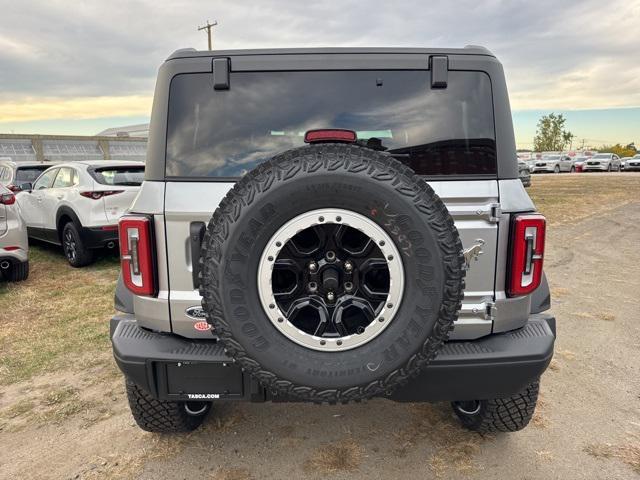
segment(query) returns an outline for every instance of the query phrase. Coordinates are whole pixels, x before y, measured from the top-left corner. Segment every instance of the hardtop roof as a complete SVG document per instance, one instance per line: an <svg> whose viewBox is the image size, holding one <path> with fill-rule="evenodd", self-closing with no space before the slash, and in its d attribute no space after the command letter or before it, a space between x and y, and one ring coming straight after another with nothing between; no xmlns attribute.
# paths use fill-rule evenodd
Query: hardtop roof
<svg viewBox="0 0 640 480"><path fill-rule="evenodd" d="M468 45L462 48L417 48L395 47L341 47L319 48L289 48L255 49L215 50L197 50L193 48L185 48L177 50L166 59L169 60L183 58L225 56L270 55L302 55L306 54L313 55L338 54L394 54L439 55L472 55L489 56L494 57L493 53L483 46Z"/></svg>

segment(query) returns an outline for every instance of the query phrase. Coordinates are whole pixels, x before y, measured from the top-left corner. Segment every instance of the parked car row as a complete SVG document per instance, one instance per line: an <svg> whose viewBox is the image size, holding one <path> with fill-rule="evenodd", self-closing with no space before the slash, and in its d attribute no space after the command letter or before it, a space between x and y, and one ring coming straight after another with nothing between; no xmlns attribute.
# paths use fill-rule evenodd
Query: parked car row
<svg viewBox="0 0 640 480"><path fill-rule="evenodd" d="M24 236L61 246L69 264L75 267L83 267L93 262L96 251L102 248L116 248L118 241L118 220L130 205L138 192L144 176L144 163L135 161L101 160L51 164L0 161L0 177L4 184L0 214L0 267L4 266L9 279L21 279L19 263L26 262L26 241L16 250L16 240L4 239L3 235L11 239L7 233L3 234L3 222L10 226L3 218L7 217L7 205L11 206L12 230L24 230ZM5 244L14 252L9 260Z"/></svg>
<svg viewBox="0 0 640 480"><path fill-rule="evenodd" d="M532 173L556 173L567 172L572 173L577 172L600 171L608 172L625 170L625 165L632 161L636 164L636 159L640 159L640 154L630 158L621 160L619 156L613 153L598 153L591 156L571 156L564 154L556 154L544 155L538 159L533 159L526 161Z"/></svg>

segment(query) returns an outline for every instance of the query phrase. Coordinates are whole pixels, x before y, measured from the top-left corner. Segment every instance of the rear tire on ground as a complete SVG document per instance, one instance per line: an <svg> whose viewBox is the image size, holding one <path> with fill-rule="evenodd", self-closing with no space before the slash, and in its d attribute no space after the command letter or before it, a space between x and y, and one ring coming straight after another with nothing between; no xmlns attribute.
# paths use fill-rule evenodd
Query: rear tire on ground
<svg viewBox="0 0 640 480"><path fill-rule="evenodd" d="M612 170L611 164L610 163L607 167L607 172L611 172Z"/></svg>
<svg viewBox="0 0 640 480"><path fill-rule="evenodd" d="M75 268L84 267L94 262L94 251L86 247L77 227L73 222L68 222L64 227L62 233L62 245L64 253L70 265Z"/></svg>
<svg viewBox="0 0 640 480"><path fill-rule="evenodd" d="M24 281L27 280L29 273L29 262L27 261L25 262L18 262L13 264L10 268L8 276L8 280L14 282Z"/></svg>
<svg viewBox="0 0 640 480"><path fill-rule="evenodd" d="M176 402L157 400L130 380L126 380L126 391L131 412L138 426L145 431L156 433L170 433L189 432L194 430L202 424L211 408L211 404L203 402Z"/></svg>
<svg viewBox="0 0 640 480"><path fill-rule="evenodd" d="M455 402L451 404L453 409L465 428L481 433L502 432L513 432L518 431L526 427L534 414L539 391L539 379L526 386L519 392L509 397L475 401Z"/></svg>

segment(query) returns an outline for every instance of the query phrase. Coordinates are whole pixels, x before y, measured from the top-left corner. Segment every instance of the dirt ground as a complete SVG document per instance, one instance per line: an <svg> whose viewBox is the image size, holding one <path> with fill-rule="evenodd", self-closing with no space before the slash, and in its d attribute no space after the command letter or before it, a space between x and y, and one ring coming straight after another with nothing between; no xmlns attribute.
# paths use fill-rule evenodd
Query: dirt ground
<svg viewBox="0 0 640 480"><path fill-rule="evenodd" d="M640 174L579 175L534 175L531 195L550 220L545 268L552 289L553 311L559 321L555 358L542 380L541 399L532 424L520 433L484 436L462 431L447 404L426 405L396 404L383 399L346 407L285 404L226 404L218 406L201 429L189 435L162 436L142 432L134 424L127 407L121 377L112 362L106 333L108 313L102 310L112 290L117 261L110 257L82 273L66 267L55 249L36 248L32 278L24 285L0 286L0 479L195 478L222 480L323 478L462 479L640 479L640 285L638 251L640 244ZM79 347L68 353L48 337L71 331L83 339ZM42 284L54 293L37 293ZM54 305L67 307L62 315ZM63 342L74 341L63 334Z"/></svg>

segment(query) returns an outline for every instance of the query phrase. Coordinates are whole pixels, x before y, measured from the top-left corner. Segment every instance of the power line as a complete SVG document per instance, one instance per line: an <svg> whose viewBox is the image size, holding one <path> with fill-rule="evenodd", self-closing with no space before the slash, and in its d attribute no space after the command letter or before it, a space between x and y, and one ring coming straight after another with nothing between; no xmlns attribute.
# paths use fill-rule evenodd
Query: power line
<svg viewBox="0 0 640 480"><path fill-rule="evenodd" d="M202 31L205 30L207 31L208 41L208 50L212 50L212 34L211 29L218 24L218 22L214 20L214 22L210 23L208 19L207 22L205 26L199 27L198 26L198 31Z"/></svg>

